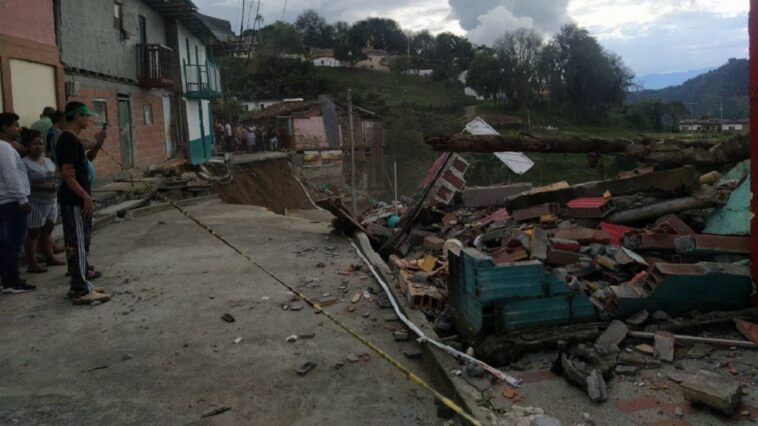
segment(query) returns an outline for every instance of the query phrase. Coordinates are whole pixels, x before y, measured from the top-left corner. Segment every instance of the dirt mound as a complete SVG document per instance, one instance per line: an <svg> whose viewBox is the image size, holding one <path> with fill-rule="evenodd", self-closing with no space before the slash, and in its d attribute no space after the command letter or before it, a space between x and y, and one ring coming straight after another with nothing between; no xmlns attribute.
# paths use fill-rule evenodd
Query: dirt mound
<svg viewBox="0 0 758 426"><path fill-rule="evenodd" d="M284 214L285 209L312 209L314 205L311 204L298 181L294 177L288 159L281 158L233 166L233 180L227 184L217 184L216 188L222 200L227 203L234 204L253 205L265 207L278 214Z"/></svg>

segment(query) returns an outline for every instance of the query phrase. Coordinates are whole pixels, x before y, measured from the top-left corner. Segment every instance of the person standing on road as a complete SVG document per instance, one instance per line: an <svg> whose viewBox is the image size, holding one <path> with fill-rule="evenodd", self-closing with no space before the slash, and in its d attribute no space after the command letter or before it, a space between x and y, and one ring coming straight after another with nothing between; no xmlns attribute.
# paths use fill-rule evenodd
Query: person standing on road
<svg viewBox="0 0 758 426"><path fill-rule="evenodd" d="M74 304L91 304L95 302L107 302L111 297L95 289L87 278L87 258L86 245L90 237L92 229L93 201L91 196L90 173L84 146L78 135L90 126L90 117L94 115L85 104L71 101L67 104L65 110L66 128L60 136L56 145L56 154L59 168L63 183L58 194L60 204L70 281L70 289L68 296ZM106 138L106 131L101 131L94 136L99 144Z"/></svg>
<svg viewBox="0 0 758 426"><path fill-rule="evenodd" d="M57 109L51 117L52 125L46 134L41 134L45 139L45 155L52 160L55 161L55 145L63 127L65 119L65 114Z"/></svg>
<svg viewBox="0 0 758 426"><path fill-rule="evenodd" d="M43 109L43 111L38 120L30 125L30 129L34 130L39 131L41 135L46 136L49 130L53 125L53 117L56 111L56 108L48 106Z"/></svg>
<svg viewBox="0 0 758 426"><path fill-rule="evenodd" d="M37 262L37 256L38 248L45 254L47 266L55 266L66 265L60 260L55 258L53 250L53 244L50 238L55 225L58 213L56 193L58 189L58 181L55 164L44 155L45 145L41 135L38 131L29 129L22 129L21 134L22 143L28 148L28 155L22 159L26 167L31 190L29 198L31 206L31 213L28 219L28 226L25 250L28 273L44 273L48 270Z"/></svg>
<svg viewBox="0 0 758 426"><path fill-rule="evenodd" d="M31 209L28 198L30 194L30 187L25 167L18 152L14 149L10 142L17 140L19 133L19 116L13 113L0 113L0 279L3 293L21 293L37 289L20 278L18 262L26 231L27 217Z"/></svg>

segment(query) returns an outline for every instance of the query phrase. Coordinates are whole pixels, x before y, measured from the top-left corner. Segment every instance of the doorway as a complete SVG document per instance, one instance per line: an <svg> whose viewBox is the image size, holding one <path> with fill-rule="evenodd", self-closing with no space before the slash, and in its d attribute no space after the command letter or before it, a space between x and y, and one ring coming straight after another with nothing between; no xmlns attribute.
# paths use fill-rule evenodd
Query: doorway
<svg viewBox="0 0 758 426"><path fill-rule="evenodd" d="M132 130L132 126L130 102L128 98L123 96L119 95L118 102L119 129L122 164L125 170L133 168L133 153Z"/></svg>

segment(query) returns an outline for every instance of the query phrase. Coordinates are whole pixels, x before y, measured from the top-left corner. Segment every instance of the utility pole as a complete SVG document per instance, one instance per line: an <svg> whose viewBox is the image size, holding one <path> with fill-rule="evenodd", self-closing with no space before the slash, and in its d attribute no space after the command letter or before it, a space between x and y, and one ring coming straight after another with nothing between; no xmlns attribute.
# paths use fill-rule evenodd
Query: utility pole
<svg viewBox="0 0 758 426"><path fill-rule="evenodd" d="M350 143L351 156L351 194L352 210L354 215L357 216L357 205L356 182L355 157L354 131L353 126L353 109L352 104L351 89L348 88L347 92L348 112L348 118L349 122L348 131Z"/></svg>
<svg viewBox="0 0 758 426"><path fill-rule="evenodd" d="M242 0L242 13L240 27L240 38L242 37L244 29L244 25L245 19L244 21L245 13L245 1L247 0Z"/></svg>

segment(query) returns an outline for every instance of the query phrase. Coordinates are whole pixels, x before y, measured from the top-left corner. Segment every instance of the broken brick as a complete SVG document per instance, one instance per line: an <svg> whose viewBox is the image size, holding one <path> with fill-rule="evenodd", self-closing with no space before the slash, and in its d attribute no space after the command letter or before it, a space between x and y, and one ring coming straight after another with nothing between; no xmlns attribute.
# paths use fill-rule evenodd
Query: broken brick
<svg viewBox="0 0 758 426"><path fill-rule="evenodd" d="M671 333L663 331L657 331L654 336L654 357L662 361L673 362L674 360L674 335Z"/></svg>

